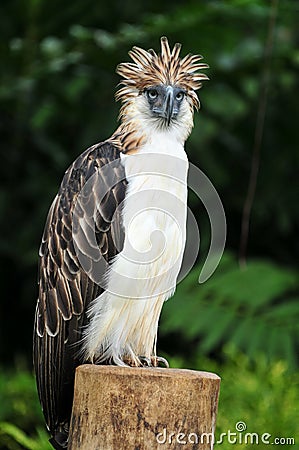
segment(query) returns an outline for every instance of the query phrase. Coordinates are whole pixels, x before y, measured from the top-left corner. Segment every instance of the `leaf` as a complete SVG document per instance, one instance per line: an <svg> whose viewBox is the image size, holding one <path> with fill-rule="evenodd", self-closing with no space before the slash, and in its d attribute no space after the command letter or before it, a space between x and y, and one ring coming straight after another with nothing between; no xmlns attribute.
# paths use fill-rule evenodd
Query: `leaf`
<svg viewBox="0 0 299 450"><path fill-rule="evenodd" d="M5 434L11 437L19 444L26 449L31 450L40 450L39 444L32 439L27 436L24 432L14 425L10 423L4 422L0 422L0 436Z"/></svg>
<svg viewBox="0 0 299 450"><path fill-rule="evenodd" d="M220 322L213 321L209 323L210 331L200 345L199 350L205 353L210 351L215 348L227 333L228 329L230 329L234 320L234 311L226 311L223 315Z"/></svg>

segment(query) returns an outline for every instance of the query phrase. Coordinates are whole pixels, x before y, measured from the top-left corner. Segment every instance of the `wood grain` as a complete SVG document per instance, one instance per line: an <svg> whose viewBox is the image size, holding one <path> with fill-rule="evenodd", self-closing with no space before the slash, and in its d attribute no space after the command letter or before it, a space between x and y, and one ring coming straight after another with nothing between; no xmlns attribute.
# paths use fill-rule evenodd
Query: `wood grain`
<svg viewBox="0 0 299 450"><path fill-rule="evenodd" d="M220 378L212 373L178 369L146 368L136 368L108 366L84 365L77 368L76 374L73 409L71 424L69 444L68 450L114 450L190 449L211 450L212 434L215 428L220 382Z"/></svg>

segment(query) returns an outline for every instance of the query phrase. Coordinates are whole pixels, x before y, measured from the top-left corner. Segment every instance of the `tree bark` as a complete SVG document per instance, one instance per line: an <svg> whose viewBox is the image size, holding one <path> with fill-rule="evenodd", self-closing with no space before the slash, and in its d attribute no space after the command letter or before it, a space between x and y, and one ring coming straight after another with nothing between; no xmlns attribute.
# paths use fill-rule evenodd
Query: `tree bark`
<svg viewBox="0 0 299 450"><path fill-rule="evenodd" d="M84 365L77 368L75 384L73 408L68 450L114 450L192 449L209 450L213 448L213 435L215 427L220 383L220 378L212 373L178 369L146 368L136 368L109 366Z"/></svg>

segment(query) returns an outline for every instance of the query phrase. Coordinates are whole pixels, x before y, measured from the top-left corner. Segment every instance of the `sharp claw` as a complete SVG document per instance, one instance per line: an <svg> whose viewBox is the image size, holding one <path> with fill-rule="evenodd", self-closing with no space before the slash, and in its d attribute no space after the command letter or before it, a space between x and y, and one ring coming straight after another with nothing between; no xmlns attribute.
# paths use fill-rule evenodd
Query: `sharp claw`
<svg viewBox="0 0 299 450"><path fill-rule="evenodd" d="M157 356L158 357L153 357L151 358L152 362L152 365L155 367L159 367L161 365L165 367L165 368L169 368L169 364L167 360L165 358Z"/></svg>
<svg viewBox="0 0 299 450"><path fill-rule="evenodd" d="M140 365L143 366L150 367L152 366L152 362L151 359L148 358L144 356L139 356L138 358L140 362Z"/></svg>

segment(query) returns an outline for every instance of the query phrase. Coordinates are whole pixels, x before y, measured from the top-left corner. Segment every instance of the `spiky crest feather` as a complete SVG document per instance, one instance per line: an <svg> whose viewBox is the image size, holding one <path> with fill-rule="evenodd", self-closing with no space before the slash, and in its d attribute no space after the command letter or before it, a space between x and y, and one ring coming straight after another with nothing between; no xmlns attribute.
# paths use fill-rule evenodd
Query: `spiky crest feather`
<svg viewBox="0 0 299 450"><path fill-rule="evenodd" d="M116 94L116 100L120 100L124 103L143 92L145 88L155 85L162 84L179 86L184 89L191 100L193 105L197 110L199 107L199 101L195 91L199 89L202 85L202 80L209 80L206 75L197 71L209 67L207 64L198 62L202 59L202 56L189 54L180 60L181 44L176 43L171 51L168 41L166 37L161 37L161 54L157 54L152 50L147 51L141 48L135 46L129 53L133 63L122 63L118 65L116 72L125 79L120 83L123 87L120 88Z"/></svg>

